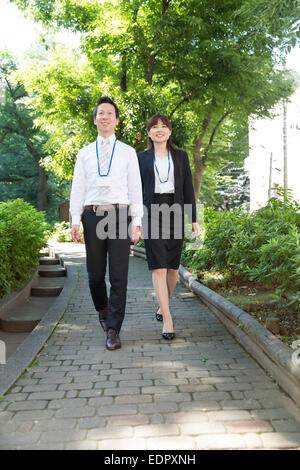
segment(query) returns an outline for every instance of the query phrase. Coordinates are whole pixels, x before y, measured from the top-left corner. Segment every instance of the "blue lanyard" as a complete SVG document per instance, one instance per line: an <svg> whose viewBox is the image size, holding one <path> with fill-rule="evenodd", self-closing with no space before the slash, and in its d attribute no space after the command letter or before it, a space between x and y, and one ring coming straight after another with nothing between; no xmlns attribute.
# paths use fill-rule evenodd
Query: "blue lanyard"
<svg viewBox="0 0 300 470"><path fill-rule="evenodd" d="M100 171L99 157L98 150L98 142L96 139L96 150L98 166L98 173L100 177L105 177L109 175L112 162L112 161L114 154L116 144L117 140L116 138L115 140L112 152L110 159L110 161L108 169L106 174L101 174Z"/></svg>
<svg viewBox="0 0 300 470"><path fill-rule="evenodd" d="M164 181L161 180L160 176L156 163L156 158L154 153L154 163L155 167L160 183L164 183L168 182L169 178L170 168L170 155L168 151L168 172L167 179Z"/></svg>

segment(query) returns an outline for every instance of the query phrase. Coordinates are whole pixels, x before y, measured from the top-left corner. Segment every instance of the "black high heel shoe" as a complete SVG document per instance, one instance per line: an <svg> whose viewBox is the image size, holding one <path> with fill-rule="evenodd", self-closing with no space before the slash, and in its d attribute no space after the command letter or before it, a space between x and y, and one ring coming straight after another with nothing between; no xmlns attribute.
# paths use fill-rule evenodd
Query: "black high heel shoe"
<svg viewBox="0 0 300 470"><path fill-rule="evenodd" d="M162 332L162 337L167 340L173 340L175 338L175 334L174 332L170 332L166 333Z"/></svg>
<svg viewBox="0 0 300 470"><path fill-rule="evenodd" d="M163 321L163 315L158 313L158 312L157 310L155 317L156 315L156 320L159 321Z"/></svg>

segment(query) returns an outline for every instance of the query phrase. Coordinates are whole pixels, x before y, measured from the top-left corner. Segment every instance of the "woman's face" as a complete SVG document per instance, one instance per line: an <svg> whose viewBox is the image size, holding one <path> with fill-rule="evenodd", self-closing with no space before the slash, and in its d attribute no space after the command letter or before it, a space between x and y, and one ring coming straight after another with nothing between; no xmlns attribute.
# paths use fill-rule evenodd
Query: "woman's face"
<svg viewBox="0 0 300 470"><path fill-rule="evenodd" d="M172 132L168 127L163 121L159 119L156 124L152 126L148 132L148 136L151 138L154 143L160 143L167 142Z"/></svg>

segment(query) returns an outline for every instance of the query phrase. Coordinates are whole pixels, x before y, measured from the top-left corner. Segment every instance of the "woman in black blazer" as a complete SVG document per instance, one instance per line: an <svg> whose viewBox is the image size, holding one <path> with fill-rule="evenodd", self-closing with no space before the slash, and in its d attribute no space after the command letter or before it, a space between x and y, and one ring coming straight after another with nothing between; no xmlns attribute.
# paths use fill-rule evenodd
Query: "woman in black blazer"
<svg viewBox="0 0 300 470"><path fill-rule="evenodd" d="M190 167L187 154L173 145L171 137L172 127L168 118L164 115L156 114L150 118L147 127L149 140L147 150L138 154L143 191L143 203L149 215L144 216L143 230L148 266L152 273L153 284L160 307L156 314L156 319L163 322L162 336L166 339L171 339L175 337L173 322L169 307L169 301L178 280L178 272L184 235L184 208L189 208L193 228L192 239L200 235L199 225L196 221L196 207Z"/></svg>

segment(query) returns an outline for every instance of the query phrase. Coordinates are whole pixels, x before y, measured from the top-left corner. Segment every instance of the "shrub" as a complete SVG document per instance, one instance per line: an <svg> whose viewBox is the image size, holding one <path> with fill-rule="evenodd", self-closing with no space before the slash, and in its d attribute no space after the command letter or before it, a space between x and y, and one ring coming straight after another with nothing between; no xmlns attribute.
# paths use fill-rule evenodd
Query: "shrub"
<svg viewBox="0 0 300 470"><path fill-rule="evenodd" d="M61 221L63 222L55 223L54 228L51 234L51 238L59 242L73 242L73 240L71 236L71 227L69 222ZM83 228L81 223L80 228L81 241L83 241L84 237L83 236Z"/></svg>
<svg viewBox="0 0 300 470"><path fill-rule="evenodd" d="M4 221L0 221L0 297L5 293L9 291L13 280L12 272L10 267L9 254L10 241L6 235L6 226Z"/></svg>
<svg viewBox="0 0 300 470"><path fill-rule="evenodd" d="M183 253L182 259L189 267L208 270L214 267L224 273L230 273L232 277L238 277L248 280L255 281L277 288L281 292L285 290L294 292L293 301L299 301L300 280L300 205L289 196L283 193L283 201L273 198L268 202L267 206L250 214L245 213L239 210L220 213L210 209L205 209L205 236L203 248L196 253Z"/></svg>
<svg viewBox="0 0 300 470"><path fill-rule="evenodd" d="M45 214L36 210L32 205L20 199L0 203L0 254L1 258L0 279L0 297L6 295L11 289L20 285L26 280L34 268L38 263L40 250L45 246L48 234L48 226L45 220Z"/></svg>

